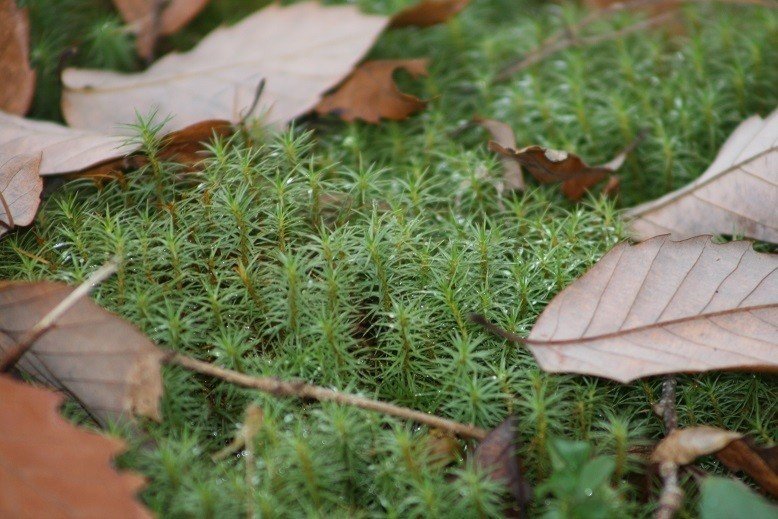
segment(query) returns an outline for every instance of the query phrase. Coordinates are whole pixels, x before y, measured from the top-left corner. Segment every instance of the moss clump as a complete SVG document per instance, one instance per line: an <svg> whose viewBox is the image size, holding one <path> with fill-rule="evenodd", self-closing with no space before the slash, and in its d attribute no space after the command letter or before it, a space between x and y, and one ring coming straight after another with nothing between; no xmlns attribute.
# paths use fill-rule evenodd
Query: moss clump
<svg viewBox="0 0 778 519"><path fill-rule="evenodd" d="M125 181L98 189L83 181L71 182L45 202L35 227L0 241L0 278L55 279L77 284L113 253L126 258L119 273L96 290L97 301L135 323L158 343L242 372L295 378L357 392L490 428L511 412L518 416L528 472L534 482L546 480L551 470L547 447L554 436L589 441L598 453L614 456L621 516L649 513L627 476L638 468L629 448L662 435L649 409L658 397L658 382L650 380L624 386L585 377L547 375L538 370L530 354L488 336L465 320L468 312L479 311L512 331L526 333L547 302L624 236L613 203L593 196L579 206L564 202L553 187L498 199L492 181L499 176L498 161L486 152L480 129L452 135L475 111L513 124L520 144L538 143L573 150L593 161L607 158L645 126L651 135L623 170L624 204L648 199L693 178L703 169L734 125L745 116L774 108L778 99L778 55L766 51L778 44L778 14L750 7L746 18L735 8L702 6L687 9L689 35L675 41L655 32L560 54L500 85L490 82L502 64L559 26L560 16L579 17L575 8L492 0L478 2L446 26L420 31L412 29L385 34L371 55L375 57L434 57L431 77L410 87L434 99L426 112L407 121L373 127L310 119L285 134L248 145L239 138L212 143L213 157L201 174L185 174L169 163L131 173ZM151 478L143 499L162 516L241 516L251 507L259 516L499 516L501 489L466 464L452 469L460 477L448 482L445 470L426 463L425 430L360 410L262 396L172 367L165 371L164 422L146 424L123 462ZM138 64L122 57L132 44L106 3L70 0L56 3L32 1L36 63L42 78L34 116L57 117L53 62L63 48L86 34L79 63L131 69ZM679 416L682 425L709 423L773 440L777 426L775 388L766 377L741 374L711 374L681 378ZM215 463L207 457L228 442L252 400L265 409L266 423L256 440L256 477L247 483L241 456ZM214 2L195 24L167 45L191 44L220 19L234 19L261 3ZM368 8L387 13L400 5L368 1ZM155 136L148 122L139 133L151 149ZM72 33L52 21L75 16Z"/></svg>

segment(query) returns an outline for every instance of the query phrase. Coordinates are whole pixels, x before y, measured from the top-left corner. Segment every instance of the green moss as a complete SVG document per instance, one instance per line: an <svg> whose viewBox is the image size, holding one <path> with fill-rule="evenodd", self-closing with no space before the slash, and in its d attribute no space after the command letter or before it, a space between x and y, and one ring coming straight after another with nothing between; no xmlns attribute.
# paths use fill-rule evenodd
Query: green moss
<svg viewBox="0 0 778 519"><path fill-rule="evenodd" d="M288 132L249 147L239 139L213 144L214 156L203 173L183 175L168 163L129 174L126 184L112 183L99 190L83 180L69 183L46 201L34 227L0 241L0 278L55 279L76 284L114 253L126 258L118 274L97 289L97 302L132 321L163 347L176 349L242 372L301 379L492 427L510 413L518 415L528 474L535 483L550 476L549 442L554 436L590 441L598 453L612 454L623 495L622 515L650 513L639 501L640 484L629 478L641 469L629 449L661 436L661 425L650 413L660 388L654 379L623 386L598 379L542 374L529 353L491 337L467 321L468 312L479 311L512 331L526 334L545 305L623 236L616 203L592 196L577 206L564 201L553 186L499 199L493 185L500 163L485 150L485 137L478 128L456 132L475 112L511 123L520 145L536 143L574 150L593 162L607 159L646 126L650 136L624 167L623 205L651 198L698 176L736 123L751 113L772 110L778 100L778 54L778 15L766 9L700 6L686 9L688 36L670 39L656 32L559 54L499 85L492 81L502 65L561 26L560 15L579 19L576 8L507 0L482 0L444 27L386 33L371 57L433 57L431 77L406 87L432 100L427 111L407 121L376 126L309 119ZM122 462L151 478L143 499L162 516L238 517L251 507L261 516L494 516L500 514L499 488L463 463L455 480L425 462L424 430L386 417L335 405L275 399L173 368L165 368L164 422L145 424ZM56 70L59 53L68 45L81 43L78 65L136 69L131 44L108 2L90 0L32 1L34 57L40 80L33 117L58 118ZM765 375L709 374L680 379L679 419L685 425L707 423L754 434L763 442L776 439L776 387ZM247 485L243 456L213 463L208 456L229 441L251 400L262 406L268 419L256 441L256 475ZM263 2L213 2L188 30L163 44L169 48L190 45L221 20L234 20ZM371 11L392 12L401 2L364 1ZM146 145L153 149L154 132L145 126Z"/></svg>

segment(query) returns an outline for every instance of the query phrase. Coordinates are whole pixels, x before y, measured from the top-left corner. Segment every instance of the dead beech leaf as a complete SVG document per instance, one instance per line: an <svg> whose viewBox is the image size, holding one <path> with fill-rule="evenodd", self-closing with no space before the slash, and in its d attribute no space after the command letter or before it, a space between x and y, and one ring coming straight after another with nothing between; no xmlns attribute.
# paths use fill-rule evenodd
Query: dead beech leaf
<svg viewBox="0 0 778 519"><path fill-rule="evenodd" d="M627 212L630 232L634 238L641 240L660 234L670 233L676 239L702 234L719 234L742 235L756 239L778 243L778 139L778 109L764 119L758 116L752 116L741 123L723 145L714 161L700 177L689 185L648 203L640 205Z"/></svg>
<svg viewBox="0 0 778 519"><path fill-rule="evenodd" d="M481 118L477 116L472 120L490 133L492 139L500 146L507 149L516 149L516 143L515 134L510 126L497 120ZM525 187L521 166L518 162L509 157L503 156L500 158L503 169L503 187L512 190L524 191Z"/></svg>
<svg viewBox="0 0 778 519"><path fill-rule="evenodd" d="M521 460L518 455L516 444L517 440L517 422L515 417L511 416L491 431L488 435L476 448L474 459L476 466L487 472L492 480L505 484L514 500L505 512L506 517L523 517L524 509L531 499L532 491L524 476Z"/></svg>
<svg viewBox="0 0 778 519"><path fill-rule="evenodd" d="M697 426L683 429L675 429L658 444L651 456L651 463L671 462L677 465L687 465L699 457L709 455L721 450L732 442L743 437L743 434L708 426Z"/></svg>
<svg viewBox="0 0 778 519"><path fill-rule="evenodd" d="M453 433L439 429L435 428L429 430L427 437L427 445L431 465L441 467L446 466L460 459L462 452L461 446L459 441Z"/></svg>
<svg viewBox="0 0 778 519"><path fill-rule="evenodd" d="M767 448L755 446L749 439L743 438L730 443L715 455L732 471L743 471L753 478L761 487L774 496L778 498L778 446Z"/></svg>
<svg viewBox="0 0 778 519"><path fill-rule="evenodd" d="M98 306L89 299L80 299L58 320L54 327L41 336L16 364L20 370L53 387L64 390L71 394L101 423L135 414L159 420L159 401L162 391L160 364L163 354L151 341L131 324ZM0 354L8 350L32 327L71 292L72 288L60 283L0 281Z"/></svg>
<svg viewBox="0 0 778 519"><path fill-rule="evenodd" d="M778 255L754 252L750 242L713 243L708 235L674 242L667 236L659 236L634 246L624 242L611 249L594 267L556 296L539 317L526 341L541 367L546 371L590 374L625 382L650 375L723 369L778 371Z"/></svg>
<svg viewBox="0 0 778 519"><path fill-rule="evenodd" d="M210 0L112 0L116 7L125 21L135 26L137 52L141 57L148 58L152 55L156 37L174 34L190 22L207 4ZM162 7L157 13L158 5Z"/></svg>
<svg viewBox="0 0 778 519"><path fill-rule="evenodd" d="M428 59L409 59L407 60L382 60L368 61L362 64L333 92L325 96L316 107L316 113L336 115L345 121L351 122L359 119L369 123L378 124L381 119L402 120L426 107L426 102L414 96L400 92L392 76L399 69L404 69L415 78L428 75Z"/></svg>
<svg viewBox="0 0 778 519"><path fill-rule="evenodd" d="M133 497L145 484L143 477L127 472L117 472L112 465L113 459L126 448L120 439L108 437L74 426L59 415L58 409L64 399L61 395L17 381L0 374L0 482L0 517L44 517L48 518L73 517L149 518L153 515Z"/></svg>
<svg viewBox="0 0 778 519"><path fill-rule="evenodd" d="M642 133L623 150L607 163L597 166L588 166L579 156L564 151L556 150L535 145L518 150L503 146L499 142L491 141L489 145L489 149L520 164L541 183L546 183L562 182L562 190L566 197L572 200L579 200L587 190L603 180L621 167L629 154L643 138Z"/></svg>
<svg viewBox="0 0 778 519"><path fill-rule="evenodd" d="M137 112L144 116L155 111L162 117L172 116L165 127L166 132L176 131L204 120L220 119L238 123L252 106L260 80L264 80L264 89L254 112L267 125L279 127L314 108L324 92L340 82L367 51L387 24L388 18L363 14L353 6L323 6L313 1L285 6L272 4L232 26L213 30L193 49L185 53L172 53L160 59L144 72L133 74L71 68L64 70L62 108L65 119L72 127L111 132L119 125L133 123Z"/></svg>
<svg viewBox="0 0 778 519"><path fill-rule="evenodd" d="M13 227L30 225L33 221L39 205L43 184L42 179L39 174L41 156L23 155L7 158L0 155L0 238Z"/></svg>
<svg viewBox="0 0 778 519"><path fill-rule="evenodd" d="M423 0L418 3L402 10L393 16L389 23L389 27L396 28L412 26L424 28L445 22L459 13L469 4L470 0Z"/></svg>
<svg viewBox="0 0 778 519"><path fill-rule="evenodd" d="M27 112L32 102L35 88L35 73L29 65L29 22L27 10L17 7L15 0L0 0L0 78L0 111L21 115Z"/></svg>

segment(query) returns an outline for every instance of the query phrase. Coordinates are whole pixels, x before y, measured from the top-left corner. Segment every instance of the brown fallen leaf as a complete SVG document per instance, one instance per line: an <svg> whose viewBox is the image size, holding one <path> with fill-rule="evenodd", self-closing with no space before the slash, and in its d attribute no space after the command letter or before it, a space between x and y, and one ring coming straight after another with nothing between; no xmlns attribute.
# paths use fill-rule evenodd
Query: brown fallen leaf
<svg viewBox="0 0 778 519"><path fill-rule="evenodd" d="M503 337L527 344L542 368L547 371L596 375L622 382L657 374L731 369L778 372L778 255L754 252L750 242L713 243L708 235L674 242L667 236L659 236L636 245L621 243L609 251L594 267L556 296L539 317L527 340L486 323L482 323Z"/></svg>
<svg viewBox="0 0 778 519"><path fill-rule="evenodd" d="M151 518L152 514L133 497L145 484L143 477L127 472L117 472L112 465L113 459L126 448L122 441L79 428L66 421L57 413L64 397L50 391L25 384L0 374L0 482L0 517L40 517L52 518L69 517Z"/></svg>
<svg viewBox="0 0 778 519"><path fill-rule="evenodd" d="M162 117L172 116L163 129L168 133L205 120L222 119L236 123L242 120L253 103L258 84L264 79L264 90L254 112L269 126L279 127L314 108L323 93L341 81L373 44L388 22L386 17L362 14L353 6L323 6L314 2L303 2L287 6L273 4L229 27L214 30L189 52L168 54L143 72L134 74L72 68L64 70L62 107L65 120L73 127L108 132L115 131L118 125L134 123L137 112L145 116L156 110Z"/></svg>
<svg viewBox="0 0 778 519"><path fill-rule="evenodd" d="M131 324L98 306L90 300L83 299L78 301L57 320L56 325L35 341L30 349L22 356L17 365L20 370L53 387L67 391L74 397L99 421L104 424L109 420L136 414L160 420L159 401L162 391L160 363L164 354L144 335ZM71 292L72 288L60 283L0 281L0 353L9 351L19 339Z"/></svg>
<svg viewBox="0 0 778 519"><path fill-rule="evenodd" d="M39 171L41 160L40 156L28 155L22 155L6 158L0 155L0 237L15 227L30 225L33 221L39 205L43 184Z"/></svg>
<svg viewBox="0 0 778 519"><path fill-rule="evenodd" d="M476 447L474 459L476 466L487 472L492 480L505 484L514 500L505 511L505 517L523 517L526 505L531 501L532 489L524 477L522 465L516 448L517 436L516 429L517 425L516 418L511 416L490 432L486 438Z"/></svg>
<svg viewBox="0 0 778 519"><path fill-rule="evenodd" d="M538 181L544 184L558 182L562 182L562 191L570 200L579 200L588 189L603 180L621 167L629 154L644 137L642 132L637 138L611 160L599 166L589 166L577 155L566 152L535 145L518 150L503 146L499 142L491 141L489 145L489 149L524 166Z"/></svg>
<svg viewBox="0 0 778 519"><path fill-rule="evenodd" d="M699 457L709 455L721 450L735 440L742 438L743 434L708 426L696 426L683 429L675 429L658 444L651 456L651 463L671 462L678 466L689 464Z"/></svg>
<svg viewBox="0 0 778 519"><path fill-rule="evenodd" d="M392 76L399 69L405 70L415 78L428 75L428 59L409 59L407 60L382 60L368 61L362 64L333 92L325 96L316 107L316 113L335 115L345 121L352 122L359 119L369 123L378 124L381 119L402 120L426 107L426 102L414 96L400 92Z"/></svg>
<svg viewBox="0 0 778 519"><path fill-rule="evenodd" d="M457 438L453 433L439 429L433 428L429 430L426 438L430 462L434 466L443 467L455 462L461 458L462 450L460 443Z"/></svg>
<svg viewBox="0 0 778 519"><path fill-rule="evenodd" d="M0 0L0 78L0 111L21 115L27 112L32 102L35 89L35 73L29 65L29 22L27 10L17 7L15 0Z"/></svg>
<svg viewBox="0 0 778 519"><path fill-rule="evenodd" d="M774 496L778 498L778 446L767 448L755 446L751 440L744 438L730 443L715 455L732 471L743 471L753 478L761 487Z"/></svg>
<svg viewBox="0 0 778 519"><path fill-rule="evenodd" d="M470 0L423 0L402 10L393 16L389 23L389 27L396 28L412 26L424 28L445 22L459 13L469 4Z"/></svg>
<svg viewBox="0 0 778 519"><path fill-rule="evenodd" d="M741 123L723 145L714 161L698 179L685 187L670 193L656 200L637 206L626 213L630 232L636 239L641 240L660 234L670 233L676 239L702 234L718 234L741 235L756 239L778 243L778 169L778 109L764 119L758 116L752 116Z"/></svg>
<svg viewBox="0 0 778 519"><path fill-rule="evenodd" d="M207 4L210 0L113 0L123 19L135 27L137 53L146 60L152 56L157 37L173 34L189 23Z"/></svg>
<svg viewBox="0 0 778 519"><path fill-rule="evenodd" d="M510 149L516 149L516 141L514 132L510 126L497 120L483 118L476 116L473 121L487 130L491 136L492 140L503 148ZM524 191L525 187L521 166L518 162L509 157L504 156L500 158L503 169L503 187L512 190Z"/></svg>
<svg viewBox="0 0 778 519"><path fill-rule="evenodd" d="M605 196L613 197L617 196L620 190L620 177L617 175L611 175L608 180L605 186L603 187L602 192Z"/></svg>

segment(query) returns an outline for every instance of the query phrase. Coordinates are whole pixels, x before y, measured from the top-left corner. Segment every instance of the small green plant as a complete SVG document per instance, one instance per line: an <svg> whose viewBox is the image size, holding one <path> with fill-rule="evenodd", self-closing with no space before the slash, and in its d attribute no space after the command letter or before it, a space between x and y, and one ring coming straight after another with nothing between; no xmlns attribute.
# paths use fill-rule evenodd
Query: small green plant
<svg viewBox="0 0 778 519"><path fill-rule="evenodd" d="M539 500L548 498L546 511L543 517L547 519L597 519L623 516L621 509L622 503L618 492L611 487L610 481L616 468L616 461L610 456L592 456L592 447L588 442L552 439L548 448L553 471L550 477L536 488L536 493Z"/></svg>

